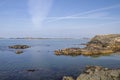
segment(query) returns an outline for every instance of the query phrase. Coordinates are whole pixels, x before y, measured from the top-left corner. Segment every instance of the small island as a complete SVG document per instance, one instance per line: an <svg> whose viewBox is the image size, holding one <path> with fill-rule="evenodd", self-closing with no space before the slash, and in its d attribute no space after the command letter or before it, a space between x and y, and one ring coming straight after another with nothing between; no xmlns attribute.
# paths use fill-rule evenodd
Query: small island
<svg viewBox="0 0 120 80"><path fill-rule="evenodd" d="M25 49L31 47L27 45L11 45L13 46L9 46L9 48L18 49Z"/></svg>
<svg viewBox="0 0 120 80"><path fill-rule="evenodd" d="M57 50L54 51L55 55L72 55L70 56L79 55L85 55L86 56L95 55L108 54L113 53L120 52L120 34L109 34L105 35L97 35L90 40L86 45L86 47L82 48L68 48Z"/></svg>
<svg viewBox="0 0 120 80"><path fill-rule="evenodd" d="M11 46L7 46L12 49L16 49L15 53L18 54L24 53L22 52L24 51L18 49L23 49L30 48L30 46L26 45L13 45Z"/></svg>

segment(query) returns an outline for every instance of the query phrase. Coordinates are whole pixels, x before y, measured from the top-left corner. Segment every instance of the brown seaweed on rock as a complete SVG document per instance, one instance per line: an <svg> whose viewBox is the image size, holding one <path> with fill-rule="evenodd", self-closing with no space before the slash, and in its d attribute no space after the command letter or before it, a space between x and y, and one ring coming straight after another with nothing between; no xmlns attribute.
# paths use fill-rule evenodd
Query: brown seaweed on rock
<svg viewBox="0 0 120 80"><path fill-rule="evenodd" d="M109 34L107 35L98 35L92 38L86 45L86 47L82 48L67 48L59 50L56 50L54 51L55 55L86 55L84 56L91 55L95 55L108 54L118 52L120 52L120 34Z"/></svg>

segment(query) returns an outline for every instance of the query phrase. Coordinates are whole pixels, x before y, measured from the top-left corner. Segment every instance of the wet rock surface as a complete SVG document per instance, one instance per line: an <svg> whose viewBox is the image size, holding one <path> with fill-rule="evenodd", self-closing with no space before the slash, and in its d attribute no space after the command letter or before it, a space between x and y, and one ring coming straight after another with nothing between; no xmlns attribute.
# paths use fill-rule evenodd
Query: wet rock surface
<svg viewBox="0 0 120 80"><path fill-rule="evenodd" d="M110 69L99 66L86 66L84 73L80 74L76 79L72 79L74 78L67 76L69 77L65 76L63 78L63 80L120 80L120 69Z"/></svg>
<svg viewBox="0 0 120 80"><path fill-rule="evenodd" d="M97 55L104 54L108 54L116 52L120 52L120 34L110 34L108 35L97 35L90 40L86 45L86 47L82 48L68 48L57 50L56 50L53 52L57 55Z"/></svg>

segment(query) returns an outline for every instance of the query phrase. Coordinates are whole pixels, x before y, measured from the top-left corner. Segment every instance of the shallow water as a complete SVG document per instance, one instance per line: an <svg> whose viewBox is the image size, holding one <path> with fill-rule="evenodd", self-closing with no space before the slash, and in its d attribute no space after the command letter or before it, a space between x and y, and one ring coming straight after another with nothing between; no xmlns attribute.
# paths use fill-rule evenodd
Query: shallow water
<svg viewBox="0 0 120 80"><path fill-rule="evenodd" d="M46 39L34 40L30 40L6 39L0 39L0 80L61 80L62 76L66 75L67 76L73 76L75 77L79 75L83 70L86 65L98 65L110 68L120 68L120 58L119 54L115 54L103 56L86 57L84 56L58 56L54 55L54 50L63 48L74 47L83 47L83 46L79 44L84 43L85 43L89 40L83 39ZM24 53L20 54L15 54L15 50L13 49L9 49L8 46L12 45L16 45L14 44L24 44L29 45L32 47L24 50L23 49ZM28 72L29 69L34 69L37 71L33 72Z"/></svg>

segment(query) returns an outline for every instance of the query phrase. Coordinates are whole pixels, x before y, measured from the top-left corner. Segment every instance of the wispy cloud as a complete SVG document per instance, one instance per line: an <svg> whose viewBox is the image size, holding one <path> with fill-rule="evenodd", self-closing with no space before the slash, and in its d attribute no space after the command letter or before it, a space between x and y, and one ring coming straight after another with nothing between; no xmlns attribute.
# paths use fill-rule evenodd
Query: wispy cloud
<svg viewBox="0 0 120 80"><path fill-rule="evenodd" d="M104 17L108 17L109 13L107 12L94 12L96 13L91 13L86 15L82 15L86 17L99 18Z"/></svg>
<svg viewBox="0 0 120 80"><path fill-rule="evenodd" d="M28 4L29 8L30 16L31 14L32 21L34 25L34 26L39 27L40 27L43 21L47 16L52 4L53 0L29 0Z"/></svg>
<svg viewBox="0 0 120 80"><path fill-rule="evenodd" d="M119 18L109 17L105 17L101 16L103 17L97 16L92 16L94 17L90 16L79 17L75 16L77 17L50 17L46 19L50 21L47 22L49 22L55 19L63 20L63 18L66 19L117 19Z"/></svg>
<svg viewBox="0 0 120 80"><path fill-rule="evenodd" d="M117 8L119 8L120 6L120 4L116 4L118 5L114 5L101 8L88 11L84 12L71 15L63 17L52 17L46 18L49 20L46 22L52 22L65 19L75 19L88 18L99 18L99 20L102 16L102 19L116 19L114 18L106 16L109 14L107 13L101 12L103 11L112 9ZM98 14L98 12L99 12L99 13ZM82 16L84 17L81 17Z"/></svg>
<svg viewBox="0 0 120 80"><path fill-rule="evenodd" d="M113 21L111 22L110 22L102 24L97 24L100 26L112 25L115 24L113 25L118 24L120 24L120 21Z"/></svg>

